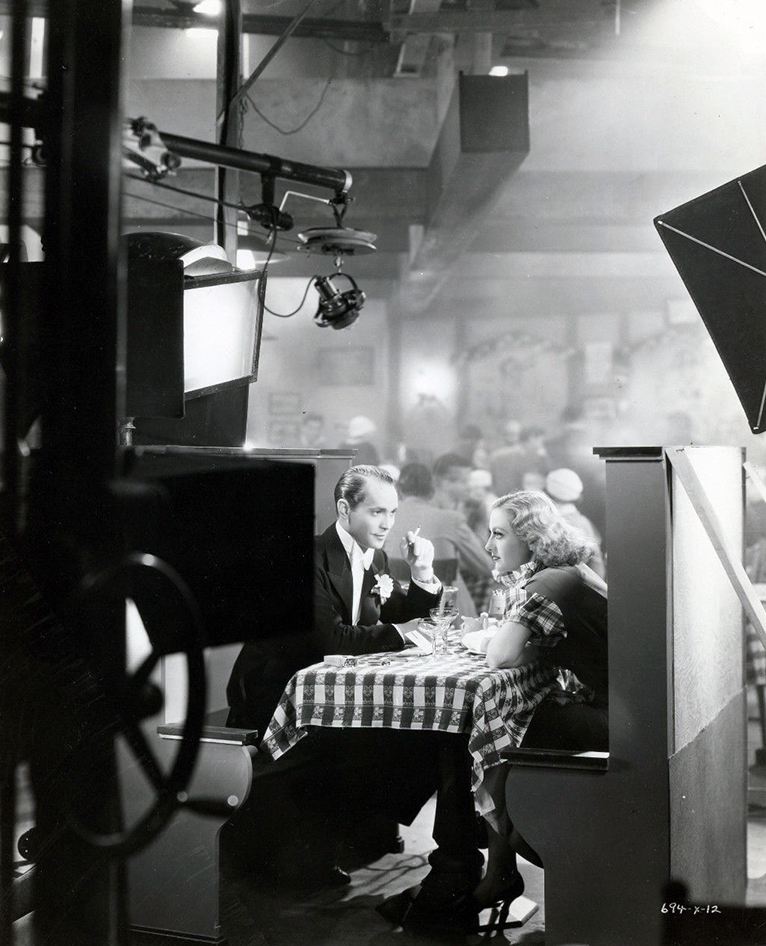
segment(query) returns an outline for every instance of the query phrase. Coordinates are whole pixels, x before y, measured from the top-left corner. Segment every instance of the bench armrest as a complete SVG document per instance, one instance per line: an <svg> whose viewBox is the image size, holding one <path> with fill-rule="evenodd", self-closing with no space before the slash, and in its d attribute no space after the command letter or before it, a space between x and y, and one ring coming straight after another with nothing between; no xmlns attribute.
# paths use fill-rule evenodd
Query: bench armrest
<svg viewBox="0 0 766 946"><path fill-rule="evenodd" d="M245 746L258 744L260 733L256 730L251 730L220 726L204 725L200 742L207 743L216 743ZM162 739L181 740L184 723L172 723L158 726L157 733Z"/></svg>
<svg viewBox="0 0 766 946"><path fill-rule="evenodd" d="M609 753L601 751L576 752L564 750L525 748L505 750L502 754L503 760L517 765L570 769L583 769L593 771L606 771L609 767Z"/></svg>

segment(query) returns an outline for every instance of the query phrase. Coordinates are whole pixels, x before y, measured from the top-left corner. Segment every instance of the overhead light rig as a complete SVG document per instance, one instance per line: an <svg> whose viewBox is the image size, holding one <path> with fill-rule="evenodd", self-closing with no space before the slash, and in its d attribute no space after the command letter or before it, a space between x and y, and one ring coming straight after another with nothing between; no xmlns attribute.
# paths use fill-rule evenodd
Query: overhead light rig
<svg viewBox="0 0 766 946"><path fill-rule="evenodd" d="M314 252L333 257L336 271L332 276L315 276L311 278L320 296L315 322L321 327L343 328L355 322L366 296L350 276L341 272L344 256L375 252L376 234L343 226L345 215L353 198L348 195L353 182L349 171L288 161L277 157L197 140L160 131L144 117L126 121L131 138L125 148L125 156L139 166L148 182L156 183L179 167L183 157L220 166L259 174L262 182L261 201L257 204L236 207L271 234L271 248L275 245L277 233L292 230L295 224L293 216L284 209L290 196L318 201L330 206L336 226L311 228L298 235L304 250L310 254ZM332 190L332 197L324 198L289 189L278 206L275 201L275 183L278 178ZM341 293L331 280L342 276L349 280L353 288Z"/></svg>
<svg viewBox="0 0 766 946"><path fill-rule="evenodd" d="M161 131L145 117L126 119L123 138L123 157L139 168L145 181L157 184L180 168L183 157L215 165L260 174L262 182L262 201L255 206L236 206L272 234L272 249L279 231L290 231L294 225L294 219L284 208L288 197L297 196L326 203L332 210L336 226L308 229L297 236L308 254L316 252L334 259L336 272L330 276L315 276L311 278L320 294L320 306L314 320L321 326L346 327L357 318L366 296L350 277L341 272L344 257L375 252L376 234L344 227L344 217L353 198L348 195L354 179L349 171L290 161L277 157L202 141ZM35 129L39 142L33 152L33 159L44 166L44 95L37 99L26 99L23 120L24 124ZM278 207L275 203L275 182L278 178L332 190L332 198L321 198L295 191L287 191ZM350 279L353 288L343 293L338 292L331 280L340 276ZM9 95L0 91L0 121L9 111Z"/></svg>

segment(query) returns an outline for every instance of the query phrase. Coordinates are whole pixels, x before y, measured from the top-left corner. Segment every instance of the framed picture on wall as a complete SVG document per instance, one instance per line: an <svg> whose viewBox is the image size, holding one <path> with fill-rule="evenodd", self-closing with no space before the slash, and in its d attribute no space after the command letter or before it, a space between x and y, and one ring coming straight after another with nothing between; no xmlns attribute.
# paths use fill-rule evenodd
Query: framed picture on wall
<svg viewBox="0 0 766 946"><path fill-rule="evenodd" d="M372 385L376 382L374 352L372 346L347 349L318 349L316 356L316 370L318 384L326 386L351 385Z"/></svg>
<svg viewBox="0 0 766 946"><path fill-rule="evenodd" d="M269 394L268 406L270 415L282 417L287 416L299 416L301 407L301 398L299 392L273 392Z"/></svg>
<svg viewBox="0 0 766 946"><path fill-rule="evenodd" d="M274 421L270 422L268 429L269 442L271 446L278 447L293 447L298 445L300 441L300 422L286 420L284 421Z"/></svg>

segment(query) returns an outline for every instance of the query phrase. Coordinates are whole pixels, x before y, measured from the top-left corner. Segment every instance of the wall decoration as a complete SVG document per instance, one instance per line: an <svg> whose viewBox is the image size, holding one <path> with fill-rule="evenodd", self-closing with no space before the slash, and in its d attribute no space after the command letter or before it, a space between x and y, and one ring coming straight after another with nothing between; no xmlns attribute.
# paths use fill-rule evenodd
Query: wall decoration
<svg viewBox="0 0 766 946"><path fill-rule="evenodd" d="M627 366L624 395L638 430L646 442L736 444L743 443L749 431L729 379L702 322L675 325L658 334L626 347L622 354Z"/></svg>
<svg viewBox="0 0 766 946"><path fill-rule="evenodd" d="M567 346L535 336L524 331L511 331L496 337L490 338L466 349L455 356L454 361L458 364L465 364L502 356L504 373L510 373L517 368L546 356L569 357L574 351Z"/></svg>
<svg viewBox="0 0 766 946"><path fill-rule="evenodd" d="M273 421L269 423L268 432L268 437L270 445L279 447L296 446L300 445L300 422L296 421Z"/></svg>
<svg viewBox="0 0 766 946"><path fill-rule="evenodd" d="M487 338L457 354L453 360L460 373L460 382L464 392L464 420L478 424L490 438L499 436L505 422L512 418L522 418L525 425L549 426L551 418L558 417L567 401L569 382L570 359L576 354L575 349L552 338L543 338L522 330L512 330Z"/></svg>
<svg viewBox="0 0 766 946"><path fill-rule="evenodd" d="M297 392L270 392L268 400L269 414L272 416L296 416L300 414L301 406L301 395Z"/></svg>
<svg viewBox="0 0 766 946"><path fill-rule="evenodd" d="M324 386L357 385L374 385L376 380L374 349L370 347L358 348L335 348L319 349L316 354L316 369L317 383Z"/></svg>

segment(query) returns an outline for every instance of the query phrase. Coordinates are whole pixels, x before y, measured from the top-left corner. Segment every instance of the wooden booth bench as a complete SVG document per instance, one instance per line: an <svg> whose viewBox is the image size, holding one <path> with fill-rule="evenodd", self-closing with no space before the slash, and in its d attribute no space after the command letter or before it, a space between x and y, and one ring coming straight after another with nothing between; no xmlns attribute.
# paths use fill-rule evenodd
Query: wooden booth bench
<svg viewBox="0 0 766 946"><path fill-rule="evenodd" d="M656 946L662 936L662 892L671 879L683 882L697 903L743 903L746 883L746 732L742 605L718 552L741 562L743 506L742 451L732 448L618 448L600 451L606 463L607 527L609 570L609 754L573 754L526 750L514 752L505 798L509 814L522 837L540 854L545 870L545 946L568 943L599 946ZM719 537L711 540L697 512L701 495L709 500Z"/></svg>
<svg viewBox="0 0 766 946"><path fill-rule="evenodd" d="M194 773L187 789L188 797L217 803L223 813L216 815L202 815L180 808L156 840L128 860L130 924L134 931L166 935L200 942L223 943L225 938L221 928L224 909L221 899L220 843L222 830L249 799L268 788L267 779L282 778L296 765L305 765L305 759L288 760L280 767L261 758L256 747L263 735L255 731L226 727L225 686L241 644L208 649L205 657L211 704L217 701L223 707L208 712ZM140 816L151 800L151 791L135 766L124 771L124 806L127 822ZM154 747L161 765L168 769L179 744L182 723L170 722L156 727L157 743ZM166 717L178 719L183 715L175 713L177 692L172 686ZM165 658L163 675L175 677L174 658Z"/></svg>

